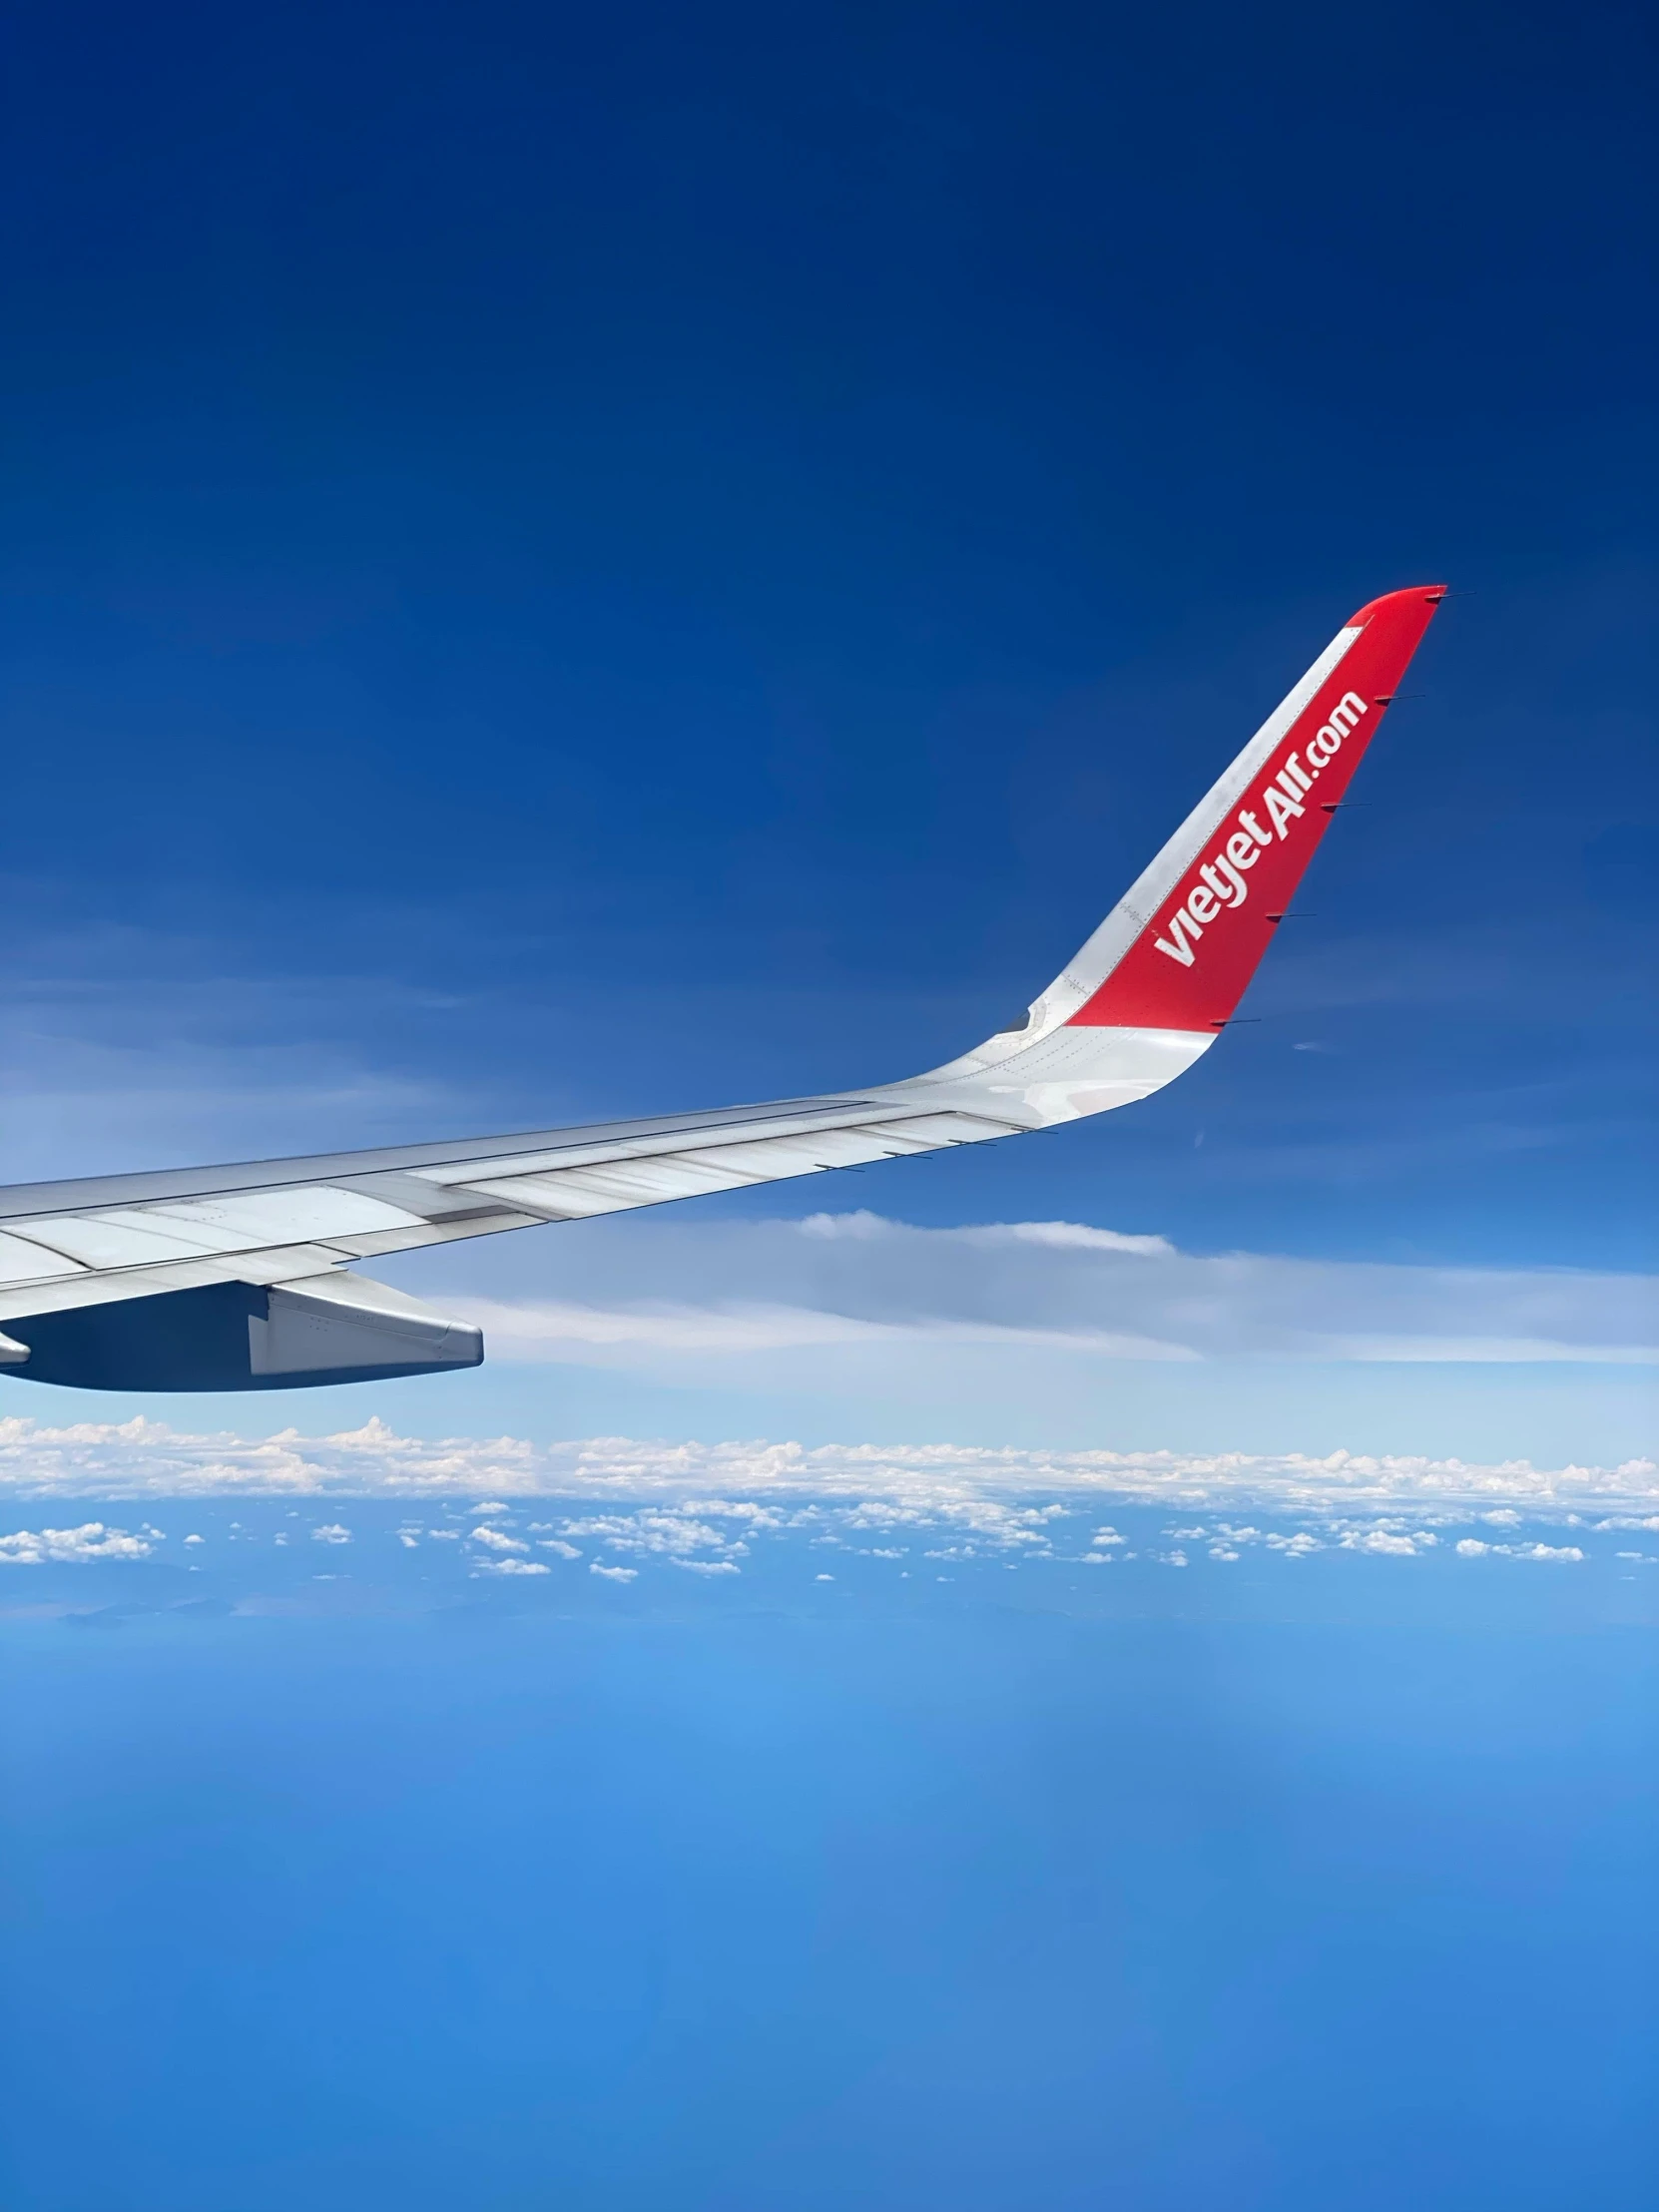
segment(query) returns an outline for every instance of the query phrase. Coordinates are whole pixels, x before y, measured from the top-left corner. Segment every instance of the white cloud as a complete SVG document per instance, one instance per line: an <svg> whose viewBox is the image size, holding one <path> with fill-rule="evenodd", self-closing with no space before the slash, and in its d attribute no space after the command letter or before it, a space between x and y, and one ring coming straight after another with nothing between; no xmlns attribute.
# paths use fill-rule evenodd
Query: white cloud
<svg viewBox="0 0 1659 2212"><path fill-rule="evenodd" d="M452 1297L448 1303L457 1316L484 1330L497 1359L568 1364L638 1365L655 1357L749 1356L832 1348L893 1348L921 1341L953 1351L981 1348L1055 1351L1108 1359L1190 1362L1203 1356L1191 1347L1127 1330L1034 1327L1015 1323L939 1316L891 1320L736 1299L720 1307L656 1302L606 1308L567 1301L501 1302Z"/></svg>
<svg viewBox="0 0 1659 2212"><path fill-rule="evenodd" d="M468 1539L471 1543L485 1547L500 1553L526 1553L530 1545L486 1525L472 1528Z"/></svg>
<svg viewBox="0 0 1659 2212"><path fill-rule="evenodd" d="M966 1240L983 1249L1022 1244L1057 1250L1106 1252L1142 1258L1176 1258L1177 1250L1164 1236L1121 1233L1063 1221L987 1225L959 1232Z"/></svg>
<svg viewBox="0 0 1659 2212"><path fill-rule="evenodd" d="M568 1560L576 1560L583 1556L579 1548L559 1538L537 1538L538 1548L546 1549Z"/></svg>
<svg viewBox="0 0 1659 2212"><path fill-rule="evenodd" d="M845 1514L842 1533L890 1536L942 1516L981 1548L1038 1549L1061 1498L1095 1515L1104 1507L1142 1503L1180 1512L1270 1511L1318 1519L1402 1510L1536 1517L1594 1514L1597 1527L1659 1528L1659 1463L1644 1457L1609 1466L1536 1467L1524 1459L1479 1463L1448 1456L1088 1450L1058 1451L937 1443L662 1442L607 1435L540 1445L523 1438L407 1438L375 1417L354 1430L307 1437L290 1428L265 1439L186 1432L149 1419L58 1427L19 1416L0 1421L0 1492L21 1499L236 1495L384 1496L412 1502L481 1492L490 1502L562 1499L577 1509L575 1519L554 1523L564 1541L623 1532L600 1524L618 1506L650 1506L665 1518L625 1530L634 1549L717 1554L820 1500ZM431 1527L422 1541L459 1541L463 1530ZM1172 1540L1191 1538L1185 1522Z"/></svg>
<svg viewBox="0 0 1659 2212"><path fill-rule="evenodd" d="M1659 1362L1659 1284L1650 1276L1308 1260L1264 1253L1187 1254L1162 1237L1062 1221L995 1223L926 1230L864 1211L788 1221L686 1223L637 1229L594 1266L590 1247L577 1295L543 1295L520 1302L449 1297L449 1304L485 1328L495 1357L629 1370L675 1380L712 1361L732 1363L738 1377L804 1353L901 1375L919 1351L946 1374L1005 1355L1052 1354L1068 1360L1159 1362L1267 1358L1311 1363L1649 1366ZM557 1256L539 1281L560 1281Z"/></svg>
<svg viewBox="0 0 1659 2212"><path fill-rule="evenodd" d="M1434 1535L1419 1531L1414 1534L1404 1534L1378 1527L1365 1530L1348 1530L1339 1538L1343 1547L1379 1555L1415 1556L1421 1548L1432 1546L1436 1541Z"/></svg>
<svg viewBox="0 0 1659 2212"><path fill-rule="evenodd" d="M985 1250L1016 1244L1043 1246L1053 1249L1089 1250L1158 1258L1174 1256L1176 1248L1161 1236L1123 1233L1062 1221L978 1225L947 1233ZM850 1240L867 1243L906 1232L907 1227L863 1209L844 1215L821 1213L805 1218L798 1226L802 1235L823 1240Z"/></svg>
<svg viewBox="0 0 1659 2212"><path fill-rule="evenodd" d="M1519 1544L1493 1543L1465 1537L1455 1544L1456 1553L1465 1557L1490 1556L1563 1563L1581 1563L1587 1554L1578 1546L1552 1546L1539 1541ZM1621 1553L1620 1557L1633 1556Z"/></svg>
<svg viewBox="0 0 1659 2212"><path fill-rule="evenodd" d="M723 1550L726 1541L721 1531L683 1513L663 1510L628 1514L613 1514L566 1521L565 1534L601 1540L612 1546L675 1556L704 1549Z"/></svg>
<svg viewBox="0 0 1659 2212"><path fill-rule="evenodd" d="M150 1556L153 1547L150 1539L94 1520L71 1529L43 1528L37 1531L23 1530L0 1536L0 1564L38 1565L49 1562L86 1563L111 1559L134 1560Z"/></svg>
<svg viewBox="0 0 1659 2212"><path fill-rule="evenodd" d="M590 1572L598 1576L624 1583L628 1583L637 1578L638 1570L630 1567L614 1566L593 1562L590 1566Z"/></svg>
<svg viewBox="0 0 1659 2212"><path fill-rule="evenodd" d="M326 1523L313 1526L310 1532L313 1540L333 1545L340 1545L348 1543L352 1540L352 1532L348 1527L338 1523Z"/></svg>
<svg viewBox="0 0 1659 2212"><path fill-rule="evenodd" d="M552 1572L545 1563L513 1557L482 1559L471 1568L472 1575L517 1576L540 1576Z"/></svg>

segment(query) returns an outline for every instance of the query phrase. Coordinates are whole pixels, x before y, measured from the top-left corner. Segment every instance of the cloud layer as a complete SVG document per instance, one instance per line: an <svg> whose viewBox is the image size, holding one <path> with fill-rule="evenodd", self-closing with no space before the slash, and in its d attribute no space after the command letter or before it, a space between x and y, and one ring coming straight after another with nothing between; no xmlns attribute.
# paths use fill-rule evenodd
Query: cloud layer
<svg viewBox="0 0 1659 2212"><path fill-rule="evenodd" d="M16 1418L0 1421L0 1491L15 1498L257 1495L315 1498L358 1495L420 1500L473 1496L497 1516L513 1504L542 1497L639 1508L717 1495L752 1501L729 1509L739 1516L770 1501L828 1500L880 1510L916 1508L996 1517L1026 1509L1034 1495L1187 1507L1229 1503L1328 1516L1401 1506L1493 1512L1625 1514L1637 1522L1659 1512L1659 1461L1635 1458L1614 1467L1537 1468L1523 1460L1483 1465L1452 1458L1393 1456L1024 1450L953 1445L842 1444L809 1448L793 1441L657 1442L609 1436L541 1444L519 1437L435 1439L401 1436L376 1417L357 1429L312 1437L290 1428L266 1438L190 1433L148 1420L56 1427ZM480 1555L520 1556L530 1544L483 1521L470 1539ZM350 1530L330 1520L313 1531L320 1543L345 1543ZM537 1530L569 1542L571 1528Z"/></svg>
<svg viewBox="0 0 1659 2212"><path fill-rule="evenodd" d="M1310 1260L1254 1253L1193 1255L1156 1235L1125 1235L1063 1220L922 1229L861 1211L789 1222L707 1222L649 1236L649 1268L640 1269L638 1239L607 1254L579 1297L449 1298L485 1330L492 1358L678 1373L690 1364L852 1349L947 1358L1057 1351L1093 1362L1267 1358L1303 1362L1659 1365L1659 1286L1652 1278L1555 1270L1500 1270ZM558 1282L563 1254L540 1247L543 1278ZM653 1295L638 1296L639 1276L648 1274Z"/></svg>

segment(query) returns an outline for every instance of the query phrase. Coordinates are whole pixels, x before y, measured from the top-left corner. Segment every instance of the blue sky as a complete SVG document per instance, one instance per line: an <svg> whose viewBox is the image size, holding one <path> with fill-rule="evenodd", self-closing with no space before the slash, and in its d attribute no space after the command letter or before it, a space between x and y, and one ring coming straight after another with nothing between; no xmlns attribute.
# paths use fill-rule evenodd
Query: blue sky
<svg viewBox="0 0 1659 2212"><path fill-rule="evenodd" d="M1053 1140L690 1209L674 1230L588 1241L614 1302L695 1298L698 1233L738 1219L865 1209L920 1227L1055 1219L1172 1239L1182 1250L1434 1267L1651 1272L1651 429L1643 108L1648 35L1635 11L1597 10L1594 39L1548 11L1398 17L1386 44L1305 13L1098 18L1084 11L543 15L507 10L122 15L35 13L13 83L3 682L10 750L4 1146L14 1178L485 1130L812 1091L932 1065L1007 1017L1061 962L1339 621L1382 588L1443 576L1455 586L1358 795L1234 1033L1183 1083L1140 1109ZM1653 1443L1646 1377L1562 1360L1536 1374L1438 1359L1377 1375L1140 1377L1093 1365L1080 1417L1178 1447L1213 1445L1236 1397L1271 1391L1250 1448L1461 1449L1615 1461ZM915 1421L949 1434L955 1395L818 1394L759 1361L699 1392L668 1374L483 1377L395 1400L398 1424L752 1432ZM552 1243L406 1268L410 1287L526 1297L572 1270ZM1013 1384L973 1416L986 1441L1017 1426Z"/></svg>
<svg viewBox="0 0 1659 2212"><path fill-rule="evenodd" d="M1655 1313L1653 25L1637 8L1183 9L75 6L18 17L2 99L7 342L0 350L3 1180L482 1133L830 1089L932 1066L997 1026L1055 971L1349 612L1387 588L1445 579L1447 601L1235 1030L1157 1099L1047 1137L404 1260L382 1274L484 1319L494 1354L478 1374L282 1398L116 1399L0 1382L10 2043L30 2072L2 2145L18 2206L312 2203L904 2204L1097 2204L1109 2170L1125 2206L1643 2203L1651 1840ZM509 1548L429 1532L494 1499Z"/></svg>

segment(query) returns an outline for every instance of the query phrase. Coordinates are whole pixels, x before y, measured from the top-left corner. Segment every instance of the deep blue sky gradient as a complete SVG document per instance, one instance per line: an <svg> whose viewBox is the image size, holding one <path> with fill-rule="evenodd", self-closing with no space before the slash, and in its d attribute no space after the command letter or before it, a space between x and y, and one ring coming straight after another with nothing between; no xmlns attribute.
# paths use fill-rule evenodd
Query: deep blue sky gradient
<svg viewBox="0 0 1659 2212"><path fill-rule="evenodd" d="M1256 995L1262 1017L1163 1100L1058 1144L890 1172L880 1202L909 1219L1057 1213L1174 1233L1188 1244L1631 1267L1652 1259L1648 1166L1653 530L1650 26L1639 9L1271 10L447 8L123 11L69 7L29 13L8 80L3 702L9 741L4 860L19 1080L91 1094L71 1115L15 1127L16 1175L462 1131L794 1092L908 1071L983 1035L1049 977L1258 719L1356 603L1404 580L1457 585L1366 778ZM200 1052L289 1076L204 1106ZM77 1060L89 1040L125 1053L122 1107Z"/></svg>

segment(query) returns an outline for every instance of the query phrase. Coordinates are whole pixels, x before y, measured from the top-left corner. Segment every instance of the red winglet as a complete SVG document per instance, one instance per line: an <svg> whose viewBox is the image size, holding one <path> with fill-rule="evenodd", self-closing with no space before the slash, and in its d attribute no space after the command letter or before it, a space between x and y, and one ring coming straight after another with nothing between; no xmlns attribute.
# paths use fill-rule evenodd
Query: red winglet
<svg viewBox="0 0 1659 2212"><path fill-rule="evenodd" d="M1157 912L1070 1024L1210 1031L1233 1015L1358 766L1446 588L1423 586L1389 593L1364 606L1344 629L1360 633L1307 705L1262 761L1235 803L1227 798Z"/></svg>

